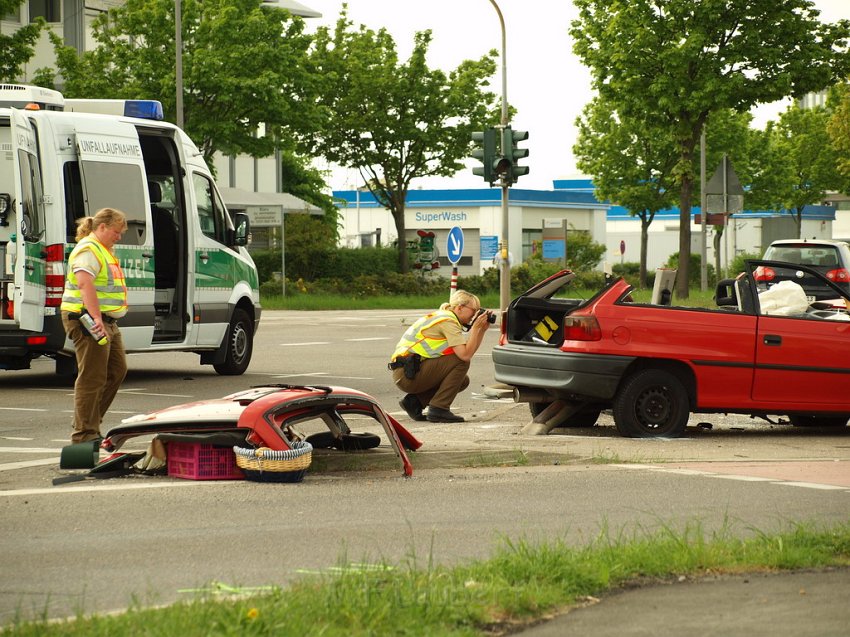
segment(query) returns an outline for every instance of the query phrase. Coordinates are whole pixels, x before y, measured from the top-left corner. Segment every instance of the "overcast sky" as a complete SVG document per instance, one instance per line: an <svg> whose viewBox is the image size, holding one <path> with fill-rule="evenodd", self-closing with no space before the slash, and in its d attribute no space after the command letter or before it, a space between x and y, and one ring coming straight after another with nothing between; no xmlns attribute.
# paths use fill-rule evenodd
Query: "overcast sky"
<svg viewBox="0 0 850 637"><path fill-rule="evenodd" d="M518 187L551 190L555 179L576 176L578 172L571 149L576 139L575 120L591 97L589 73L572 52L568 28L578 12L570 0L496 0L506 24L507 99L518 111L512 122L513 129L530 131L525 145L531 152L525 161L531 172L519 180ZM497 14L489 0L429 0L425 2L411 2L407 0L348 0L349 15L356 25L364 24L373 29L384 27L392 34L402 59L409 57L415 32L430 29L433 33L428 62L432 68L455 69L464 59L477 59L491 49L501 52L501 31ZM451 178L430 178L414 181L413 188L480 188L486 185L468 169ZM306 20L308 25L334 25L339 15L343 0L299 0L304 4L322 13L322 18ZM813 0L824 21L850 18L850 0ZM334 189L352 189L362 184L357 171L335 169L330 184ZM776 116L787 104L775 104L760 108L755 113L757 126ZM491 87L496 94L501 94L501 63L499 59L498 72Z"/></svg>

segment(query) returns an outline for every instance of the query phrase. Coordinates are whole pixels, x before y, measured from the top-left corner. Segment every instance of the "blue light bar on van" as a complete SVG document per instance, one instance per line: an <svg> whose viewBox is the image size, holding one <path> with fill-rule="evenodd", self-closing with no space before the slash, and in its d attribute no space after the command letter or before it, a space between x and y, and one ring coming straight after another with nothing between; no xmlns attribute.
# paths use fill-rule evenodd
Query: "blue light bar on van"
<svg viewBox="0 0 850 637"><path fill-rule="evenodd" d="M163 111L162 104L156 100L124 100L124 116L156 120L163 120Z"/></svg>

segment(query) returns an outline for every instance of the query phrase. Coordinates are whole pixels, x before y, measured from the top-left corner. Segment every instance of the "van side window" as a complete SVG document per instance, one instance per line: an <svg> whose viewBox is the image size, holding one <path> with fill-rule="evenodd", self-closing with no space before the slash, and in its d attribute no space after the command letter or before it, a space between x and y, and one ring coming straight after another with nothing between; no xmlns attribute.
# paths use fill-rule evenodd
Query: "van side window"
<svg viewBox="0 0 850 637"><path fill-rule="evenodd" d="M63 167L63 174L65 197L66 242L71 243L75 243L76 229L76 220L81 217L85 216L85 203L83 194L78 162L73 161L71 162L66 162Z"/></svg>
<svg viewBox="0 0 850 637"><path fill-rule="evenodd" d="M44 231L44 214L42 210L42 201L41 178L38 163L35 157L23 150L19 150L18 156L21 172L22 202L22 213L21 228L24 239L30 242L38 241Z"/></svg>
<svg viewBox="0 0 850 637"><path fill-rule="evenodd" d="M117 208L127 215L128 228L123 237L121 243L127 245L142 245L146 243L147 206L145 198L146 183L138 165L113 162L86 161L66 163L63 170L66 207L66 230L70 241L73 241L76 233L76 219L85 216L92 216L100 209L106 207Z"/></svg>
<svg viewBox="0 0 850 637"><path fill-rule="evenodd" d="M193 185L197 206L199 223L203 234L221 243L225 243L225 231L227 227L226 209L210 179L203 175L195 173L193 177Z"/></svg>

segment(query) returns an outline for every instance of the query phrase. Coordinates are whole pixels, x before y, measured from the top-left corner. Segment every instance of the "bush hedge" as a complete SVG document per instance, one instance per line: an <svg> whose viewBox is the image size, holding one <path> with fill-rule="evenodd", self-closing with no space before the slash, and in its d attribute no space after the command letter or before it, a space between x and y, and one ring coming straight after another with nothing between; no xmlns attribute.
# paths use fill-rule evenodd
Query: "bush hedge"
<svg viewBox="0 0 850 637"><path fill-rule="evenodd" d="M450 286L450 269L446 268L425 273L418 271L405 274L398 273L398 254L395 246L364 248L334 248L310 259L292 257L286 264L286 296L331 294L358 298L388 295L402 295L415 296L441 294ZM594 270L605 251L604 246L594 243L587 233L574 232L568 237L567 252L570 257L567 266L576 273L575 286L593 289L600 287L604 281L604 273ZM562 269L563 263L544 262L539 249L535 255L511 269L511 295L517 295ZM275 275L281 271L281 254L279 250L266 250L251 253L259 271L261 295L281 295L281 282ZM459 276L457 286L479 296L499 292L499 270L493 266L479 275ZM631 263L628 279L633 283L637 282L637 263L631 278Z"/></svg>

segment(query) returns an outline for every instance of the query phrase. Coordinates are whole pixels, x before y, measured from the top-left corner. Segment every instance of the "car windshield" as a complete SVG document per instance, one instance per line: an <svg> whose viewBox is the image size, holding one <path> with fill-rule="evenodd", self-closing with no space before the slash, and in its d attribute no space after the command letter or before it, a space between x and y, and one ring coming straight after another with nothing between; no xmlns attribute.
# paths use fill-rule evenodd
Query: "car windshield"
<svg viewBox="0 0 850 637"><path fill-rule="evenodd" d="M837 267L840 263L838 250L836 246L828 245L795 244L793 245L775 245L768 248L764 256L766 260L782 261L796 264L826 267Z"/></svg>

